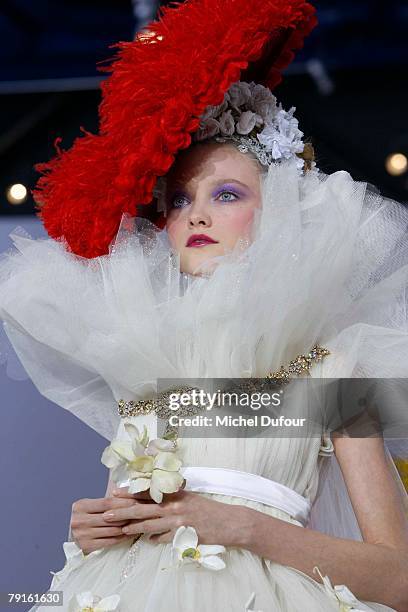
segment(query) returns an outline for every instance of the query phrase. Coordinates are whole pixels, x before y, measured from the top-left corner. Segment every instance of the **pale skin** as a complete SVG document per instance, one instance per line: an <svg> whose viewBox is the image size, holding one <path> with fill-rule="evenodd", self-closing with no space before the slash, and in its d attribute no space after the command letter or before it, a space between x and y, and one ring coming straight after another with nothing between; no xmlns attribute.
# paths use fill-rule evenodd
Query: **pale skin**
<svg viewBox="0 0 408 612"><path fill-rule="evenodd" d="M113 481L109 481L105 498L79 500L73 504L71 526L74 539L84 552L111 546L141 534L149 534L150 539L158 543L171 543L178 526L189 525L196 529L200 543L243 548L277 563L294 568L319 581L312 568L317 565L322 573L329 576L333 585L346 584L358 599L385 604L401 612L408 612L408 522L403 509L400 493L388 468L381 438L365 439L333 436L334 449L346 483L364 542L335 538L307 528L300 527L243 506L227 504L184 490L165 496L161 504L151 502L148 492L130 495L127 488L116 490ZM201 274L200 265L231 250L239 238L251 238L251 224L255 209L260 207L260 168L231 145L200 144L188 155L182 155L169 174L167 194L167 228L172 246L179 252L182 271L192 274ZM190 234L206 234L217 242L203 246L187 247L186 242Z"/></svg>

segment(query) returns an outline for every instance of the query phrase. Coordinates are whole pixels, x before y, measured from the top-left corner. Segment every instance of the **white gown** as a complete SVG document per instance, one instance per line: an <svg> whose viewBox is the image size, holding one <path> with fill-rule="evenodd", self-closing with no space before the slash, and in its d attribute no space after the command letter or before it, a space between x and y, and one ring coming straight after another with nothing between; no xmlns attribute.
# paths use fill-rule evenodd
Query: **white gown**
<svg viewBox="0 0 408 612"><path fill-rule="evenodd" d="M68 565L54 577L50 589L62 590L66 603L77 593L90 590L101 596L120 594L120 610L136 612L171 612L245 611L245 604L253 591L256 595L256 610L291 612L315 611L319 612L340 611L339 604L326 593L323 586L302 572L259 557L245 549L229 548L222 556L227 567L216 572L199 567L184 566L176 569L172 568L171 544L151 543L144 535L130 549L130 543L119 544L108 550L92 552L73 570ZM310 499L316 494L317 480L317 460L326 461L327 457L319 456L320 440L315 437L309 439L289 438L259 439L236 438L232 439L181 439L183 462L187 465L228 468L262 475L287 486ZM225 503L244 505L297 525L303 525L284 512L266 505L241 498L224 495L203 494ZM373 610L392 610L387 606L365 602ZM49 606L37 608L45 612ZM55 611L62 608L50 607Z"/></svg>
<svg viewBox="0 0 408 612"><path fill-rule="evenodd" d="M271 167L263 185L263 208L254 224L254 239L251 245L238 243L233 252L219 259L217 269L209 276L193 277L179 273L178 260L170 249L165 231L157 233L148 221L136 220L136 230L126 216L109 255L92 260L76 258L55 240L34 240L17 232L13 237L17 251L5 255L0 262L0 313L8 336L33 382L46 397L73 413L111 442L121 425L116 403L121 399L145 399L155 394L158 379L189 379L220 377L261 377L309 351L317 343L330 350L330 355L311 368L312 377L408 377L408 323L406 301L408 282L407 208L370 191L365 183L356 183L345 171L326 176L316 170L299 179L295 161ZM64 611L74 595L88 590L100 596L120 595L120 612L243 611L251 593L256 592L255 610L292 612L340 610L339 605L320 584L300 571L260 558L246 550L229 548L224 555L226 567L218 573L190 566L171 569L170 544L151 543L143 536L131 550L128 542L94 552L82 559L79 553L55 575L50 588L64 591ZM320 454L320 437L286 438L180 438L183 465L224 468L259 475L283 485L312 502L316 498L320 462L332 460ZM224 502L242 504L295 524L301 524L284 511L243 497L204 493ZM334 524L342 508L333 504L330 515ZM365 602L371 610L391 610L379 603Z"/></svg>

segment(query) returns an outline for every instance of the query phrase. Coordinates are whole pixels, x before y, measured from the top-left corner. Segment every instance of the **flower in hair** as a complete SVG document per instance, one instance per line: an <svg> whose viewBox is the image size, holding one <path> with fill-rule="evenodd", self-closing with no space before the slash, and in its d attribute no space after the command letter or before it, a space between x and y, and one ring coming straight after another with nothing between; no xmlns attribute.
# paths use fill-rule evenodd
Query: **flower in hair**
<svg viewBox="0 0 408 612"><path fill-rule="evenodd" d="M262 132L257 135L258 140L264 145L267 151L271 151L274 159L288 159L298 153L303 153L304 145L302 140L303 134L298 128L298 121L294 116L295 107L293 107L287 112L280 107L274 118L273 122L266 124Z"/></svg>
<svg viewBox="0 0 408 612"><path fill-rule="evenodd" d="M305 146L302 139L303 135L298 126L298 120L294 117L295 107L286 112L277 102L275 97L269 89L259 84L238 81L233 83L225 95L222 104L208 107L201 117L200 128L193 136L193 140L197 142L213 139L219 142L234 141L242 152L252 151L263 165L269 165L274 162L291 158L303 153ZM303 171L304 160L296 156L298 168Z"/></svg>

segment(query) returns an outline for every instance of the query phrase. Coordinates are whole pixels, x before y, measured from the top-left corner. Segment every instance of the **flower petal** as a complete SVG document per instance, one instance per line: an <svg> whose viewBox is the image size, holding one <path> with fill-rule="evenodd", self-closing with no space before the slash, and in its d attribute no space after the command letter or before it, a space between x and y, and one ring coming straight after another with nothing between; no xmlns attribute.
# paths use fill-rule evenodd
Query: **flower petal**
<svg viewBox="0 0 408 612"><path fill-rule="evenodd" d="M198 543L198 536L196 531L193 527L189 526L180 526L177 530L175 534L172 542L173 548L174 548L182 552L184 550L188 548L196 548Z"/></svg>
<svg viewBox="0 0 408 612"><path fill-rule="evenodd" d="M157 488L151 481L150 490L150 497L157 503L161 503L163 499L163 495L159 488Z"/></svg>
<svg viewBox="0 0 408 612"><path fill-rule="evenodd" d="M164 493L173 493L179 490L183 483L184 479L180 473L176 472L170 472L162 470L154 469L152 476L152 485Z"/></svg>
<svg viewBox="0 0 408 612"><path fill-rule="evenodd" d="M111 448L121 457L130 462L134 458L134 454L131 442L126 440L114 439L111 443Z"/></svg>
<svg viewBox="0 0 408 612"><path fill-rule="evenodd" d="M247 135L252 131L256 124L257 119L257 115L251 111L245 111L241 113L240 117L236 126L236 130L238 134Z"/></svg>
<svg viewBox="0 0 408 612"><path fill-rule="evenodd" d="M345 603L349 605L354 604L359 602L357 600L351 591L344 585L335 585L334 588L335 593L339 600L343 603Z"/></svg>
<svg viewBox="0 0 408 612"><path fill-rule="evenodd" d="M130 483L128 492L132 494L147 490L150 487L151 483L150 479L144 478L137 478L136 480L132 480Z"/></svg>
<svg viewBox="0 0 408 612"><path fill-rule="evenodd" d="M129 421L125 421L124 424L124 428L130 437L133 438L139 439L141 435L139 430L136 425Z"/></svg>
<svg viewBox="0 0 408 612"><path fill-rule="evenodd" d="M111 474L112 478L112 480L116 483L127 481L128 477L128 473L125 464L122 464L117 467L113 469Z"/></svg>
<svg viewBox="0 0 408 612"><path fill-rule="evenodd" d="M152 457L144 455L139 455L132 460L129 464L129 470L134 470L138 472L152 472L154 464L154 461Z"/></svg>
<svg viewBox="0 0 408 612"><path fill-rule="evenodd" d="M108 445L104 450L101 457L101 463L105 465L106 467L111 468L109 469L114 468L121 463L121 459L113 450L111 446L112 445Z"/></svg>
<svg viewBox="0 0 408 612"><path fill-rule="evenodd" d="M225 562L219 557L217 556L213 556L209 555L211 556L206 556L201 558L199 561L200 565L201 565L206 568L209 569L217 571L225 568L226 566Z"/></svg>
<svg viewBox="0 0 408 612"><path fill-rule="evenodd" d="M146 478L151 479L152 475L153 472L142 472L135 470L128 470L127 473L130 480L134 480L138 478Z"/></svg>
<svg viewBox="0 0 408 612"><path fill-rule="evenodd" d="M215 555L223 553L226 551L225 547L221 545L198 545L198 549L200 552L202 556L213 555Z"/></svg>
<svg viewBox="0 0 408 612"><path fill-rule="evenodd" d="M85 592L81 592L76 595L77 601L80 607L83 608L92 607L94 599L93 593L91 591L87 591Z"/></svg>
<svg viewBox="0 0 408 612"><path fill-rule="evenodd" d="M169 452L159 452L154 459L154 467L162 470L171 471L175 472L179 470L183 463L173 453Z"/></svg>
<svg viewBox="0 0 408 612"><path fill-rule="evenodd" d="M120 595L116 594L103 598L101 601L99 601L97 605L94 609L95 612L100 610L107 611L112 611L116 609L119 603L120 599Z"/></svg>
<svg viewBox="0 0 408 612"><path fill-rule="evenodd" d="M138 456L146 454L145 453L145 448L137 439L133 439L132 442L132 449L134 456Z"/></svg>
<svg viewBox="0 0 408 612"><path fill-rule="evenodd" d="M151 440L149 443L146 450L146 454L154 456L161 452L174 452L178 449L172 440L166 440L161 438L157 438L159 439Z"/></svg>

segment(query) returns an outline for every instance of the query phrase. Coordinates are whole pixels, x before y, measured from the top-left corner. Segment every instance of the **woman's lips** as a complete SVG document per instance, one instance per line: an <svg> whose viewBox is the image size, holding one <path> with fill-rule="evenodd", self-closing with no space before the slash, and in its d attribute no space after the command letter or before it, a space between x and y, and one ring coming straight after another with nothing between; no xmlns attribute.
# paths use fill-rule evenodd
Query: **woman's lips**
<svg viewBox="0 0 408 612"><path fill-rule="evenodd" d="M202 247L211 244L215 244L218 242L205 235L196 235L198 236L193 236L188 239L186 246L189 247Z"/></svg>
<svg viewBox="0 0 408 612"><path fill-rule="evenodd" d="M201 239L197 239L186 246L191 247L200 247L205 246L211 244L217 244L213 241L205 240Z"/></svg>

